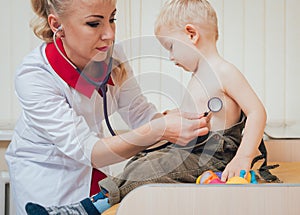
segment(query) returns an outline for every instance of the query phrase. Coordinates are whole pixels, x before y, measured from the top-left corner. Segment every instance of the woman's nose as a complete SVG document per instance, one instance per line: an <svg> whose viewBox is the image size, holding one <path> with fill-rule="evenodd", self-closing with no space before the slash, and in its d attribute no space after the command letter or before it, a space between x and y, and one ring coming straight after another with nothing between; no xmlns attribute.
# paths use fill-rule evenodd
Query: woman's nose
<svg viewBox="0 0 300 215"><path fill-rule="evenodd" d="M115 25L110 23L106 25L102 34L101 39L104 40L114 40L115 38Z"/></svg>

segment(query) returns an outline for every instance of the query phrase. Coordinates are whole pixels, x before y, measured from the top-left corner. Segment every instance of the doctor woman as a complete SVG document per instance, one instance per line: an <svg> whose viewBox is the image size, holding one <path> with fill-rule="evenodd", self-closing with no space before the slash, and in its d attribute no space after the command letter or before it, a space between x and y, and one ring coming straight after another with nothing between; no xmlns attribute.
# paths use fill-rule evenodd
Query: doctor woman
<svg viewBox="0 0 300 215"><path fill-rule="evenodd" d="M101 94L97 88L79 75L79 71L83 71L88 64L92 65L86 74L93 80L101 81L99 65L103 67L103 58L108 55L115 39L115 26L116 0L31 0L33 9L39 18L32 23L35 34L45 42L30 53L23 61L16 74L15 81L16 93L22 107L22 112L16 126L12 141L6 153L6 159L8 163L15 206L18 214L25 214L25 204L30 201L38 203L46 206L67 204L78 201L99 191L97 182L106 176L97 169L116 163L128 158L162 140L166 140L184 145L196 137L206 134L208 130L208 119L199 114L185 113L174 113L163 116L159 114L153 105L147 102L135 80L128 64L117 65L113 70L107 88L107 99L109 115L117 111L132 129L129 133L104 138L101 125L103 118L103 102ZM115 47L114 62L123 61L124 55ZM55 32L56 44L53 43L53 36Z"/></svg>

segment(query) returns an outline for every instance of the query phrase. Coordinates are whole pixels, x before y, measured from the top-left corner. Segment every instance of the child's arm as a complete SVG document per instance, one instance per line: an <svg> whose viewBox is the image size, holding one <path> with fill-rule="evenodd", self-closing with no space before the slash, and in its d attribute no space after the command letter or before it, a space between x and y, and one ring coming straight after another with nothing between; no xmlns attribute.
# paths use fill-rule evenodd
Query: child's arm
<svg viewBox="0 0 300 215"><path fill-rule="evenodd" d="M247 173L250 169L251 163L253 159L257 153L259 144L263 136L265 126L266 122L266 112L264 107L260 100L245 78L238 69L233 66L229 76L226 71L227 75L223 77L224 82L222 81L225 92L228 96L235 100L247 117L243 136L242 141L238 150L235 156L232 160L226 167L222 175L222 182L234 176L239 176L241 170L245 170Z"/></svg>

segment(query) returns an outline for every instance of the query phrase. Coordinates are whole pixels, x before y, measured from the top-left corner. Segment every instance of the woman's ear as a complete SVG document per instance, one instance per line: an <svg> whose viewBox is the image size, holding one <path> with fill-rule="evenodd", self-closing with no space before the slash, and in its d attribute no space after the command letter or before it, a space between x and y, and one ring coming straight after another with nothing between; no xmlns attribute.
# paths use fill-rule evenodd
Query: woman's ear
<svg viewBox="0 0 300 215"><path fill-rule="evenodd" d="M189 37L189 38L195 46L197 44L200 38L200 35L198 30L195 26L191 24L187 24L185 27L185 32Z"/></svg>
<svg viewBox="0 0 300 215"><path fill-rule="evenodd" d="M63 37L63 30L61 25L59 21L58 22L58 18L53 14L50 14L48 17L48 22L50 27L53 32L55 32L59 30L60 31L57 35L57 36L62 37Z"/></svg>

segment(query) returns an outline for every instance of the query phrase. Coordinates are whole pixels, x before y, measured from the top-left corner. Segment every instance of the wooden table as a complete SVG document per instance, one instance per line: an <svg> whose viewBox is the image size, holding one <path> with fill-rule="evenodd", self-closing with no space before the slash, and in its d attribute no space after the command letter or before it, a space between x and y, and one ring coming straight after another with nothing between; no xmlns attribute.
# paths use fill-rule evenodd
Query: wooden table
<svg viewBox="0 0 300 215"><path fill-rule="evenodd" d="M281 165L277 168L272 170L269 170L278 177L284 183L280 185L299 184L298 187L300 187L300 162L271 162L270 164L277 164ZM114 215L116 214L120 204L117 204L102 214L105 215ZM274 187L273 191L278 193L279 192L286 192L284 191L276 191L277 187ZM259 163L255 165L253 169L255 170L260 164L261 163ZM125 214L120 211L120 214ZM195 195L199 194L197 193L198 194L193 194ZM150 189L149 192L151 192ZM270 191L271 190L267 191L270 192ZM292 211L291 214L293 214ZM174 191L169 191L172 192ZM138 204L137 207L139 206Z"/></svg>

